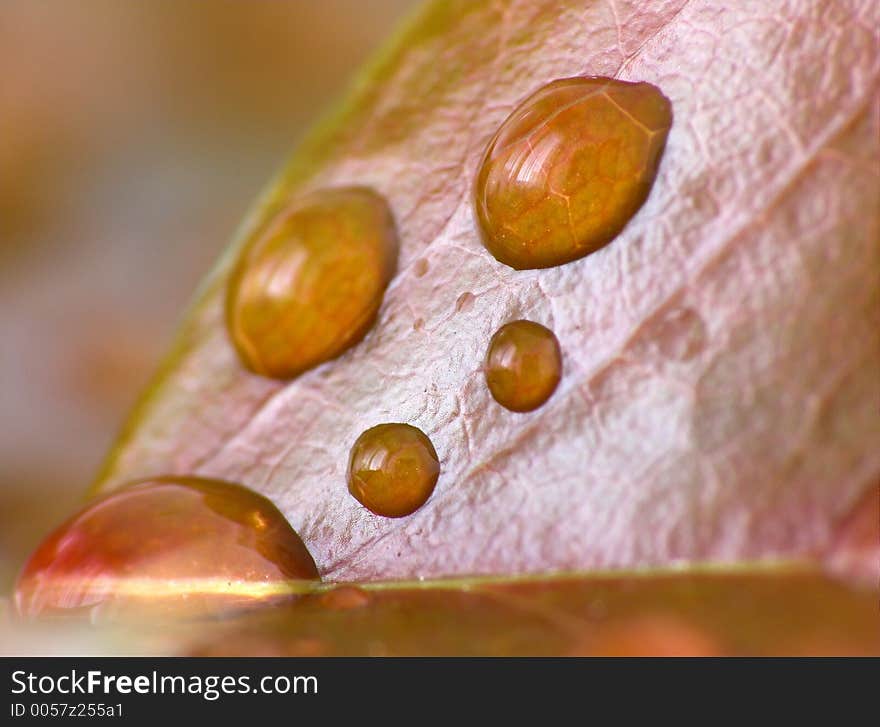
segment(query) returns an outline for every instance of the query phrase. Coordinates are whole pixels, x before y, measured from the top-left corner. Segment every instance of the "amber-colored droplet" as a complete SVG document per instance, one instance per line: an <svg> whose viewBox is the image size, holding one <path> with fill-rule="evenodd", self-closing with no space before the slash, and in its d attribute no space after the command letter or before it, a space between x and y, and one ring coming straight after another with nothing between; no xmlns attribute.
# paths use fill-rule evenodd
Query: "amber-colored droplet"
<svg viewBox="0 0 880 727"><path fill-rule="evenodd" d="M423 258L421 258L415 261L413 268L415 276L420 278L427 274L429 270L429 264L427 260Z"/></svg>
<svg viewBox="0 0 880 727"><path fill-rule="evenodd" d="M353 187L319 190L296 201L261 228L244 247L227 285L226 322L230 336L244 364L256 373L277 378L289 378L337 356L362 339L374 321L385 290L397 267L398 241L393 218L384 198L369 189Z"/></svg>
<svg viewBox="0 0 880 727"><path fill-rule="evenodd" d="M15 601L20 615L29 616L76 609L81 612L126 613L144 611L172 615L212 612L231 607L238 608L290 593L291 580L319 580L315 563L299 536L269 500L238 484L191 477L163 477L135 483L94 501L48 536L27 562L16 584Z"/></svg>
<svg viewBox="0 0 880 727"><path fill-rule="evenodd" d="M476 178L475 205L484 245L497 260L516 269L545 268L576 260L608 244L619 233L644 202L652 186L672 120L671 105L658 89L649 83L631 83L608 78L577 77L557 80L541 88L516 107L489 143Z"/></svg>
<svg viewBox="0 0 880 727"><path fill-rule="evenodd" d="M549 329L533 321L517 320L501 327L492 337L488 350L485 369L486 380L493 398L504 407L514 412L527 412L536 409L548 400L555 390L561 378L562 360L557 338Z"/></svg>
<svg viewBox="0 0 880 727"><path fill-rule="evenodd" d="M370 428L360 435L351 450L348 474L348 487L351 494L362 504L375 514L390 517L401 517L411 514L425 503L433 491L439 475L440 467L436 452L429 438L417 428L407 424L397 423L387 423Z"/></svg>
<svg viewBox="0 0 880 727"><path fill-rule="evenodd" d="M366 591L355 586L340 586L321 594L320 601L323 606L330 609L339 611L359 609L369 604L370 598Z"/></svg>

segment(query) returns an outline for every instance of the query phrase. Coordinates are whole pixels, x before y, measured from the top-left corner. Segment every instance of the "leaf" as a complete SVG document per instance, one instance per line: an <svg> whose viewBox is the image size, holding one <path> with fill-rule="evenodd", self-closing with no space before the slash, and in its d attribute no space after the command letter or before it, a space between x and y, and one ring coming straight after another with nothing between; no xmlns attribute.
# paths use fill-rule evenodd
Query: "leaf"
<svg viewBox="0 0 880 727"><path fill-rule="evenodd" d="M271 498L303 537L326 580L359 580L651 567L686 562L736 563L821 557L837 541L836 528L880 478L879 420L880 214L876 200L880 152L878 5L869 0L792 2L770 12L764 3L660 2L436 2L423 11L358 81L345 105L303 144L286 171L272 184L193 303L173 351L133 415L94 487L107 491L134 479L167 474L198 475L240 482ZM471 204L471 186L486 143L517 102L550 80L576 75L603 75L655 84L672 101L674 120L655 186L643 208L610 246L577 262L547 270L515 271L498 264L480 244ZM223 289L237 249L249 233L295 194L343 184L369 186L388 198L401 238L400 261L374 327L359 346L288 383L247 373L236 357L223 326ZM390 520L373 516L349 495L344 482L348 451L361 431L385 421L408 422L429 435L441 459L441 476L431 500L411 517ZM538 321L555 331L563 352L563 378L551 401L530 415L509 413L493 403L480 370L489 338L502 324L520 317Z"/></svg>
<svg viewBox="0 0 880 727"><path fill-rule="evenodd" d="M184 652L199 655L319 656L517 655L626 656L653 655L880 655L875 595L859 594L803 568L767 569L754 568L741 572L660 573L642 576L600 575L580 578L562 577L500 582L405 584L358 589L347 586L298 599L287 606L254 611L226 623L203 625L201 632L183 640Z"/></svg>

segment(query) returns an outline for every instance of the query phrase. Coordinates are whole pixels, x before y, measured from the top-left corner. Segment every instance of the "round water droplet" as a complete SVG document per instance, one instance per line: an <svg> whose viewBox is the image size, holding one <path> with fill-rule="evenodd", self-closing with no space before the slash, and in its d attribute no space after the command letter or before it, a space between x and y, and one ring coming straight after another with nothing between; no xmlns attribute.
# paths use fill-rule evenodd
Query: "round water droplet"
<svg viewBox="0 0 880 727"><path fill-rule="evenodd" d="M351 450L348 474L348 487L351 494L362 504L375 514L390 517L401 517L411 514L425 503L433 491L439 475L440 467L436 452L429 438L417 428L407 424L397 423L387 423L368 429L359 436Z"/></svg>
<svg viewBox="0 0 880 727"><path fill-rule="evenodd" d="M74 609L112 615L142 611L174 615L214 612L222 608L238 608L290 593L290 580L319 580L317 568L301 539L271 501L238 484L190 477L165 477L135 483L94 501L48 536L32 555L16 582L15 601L20 615L29 616Z"/></svg>
<svg viewBox="0 0 880 727"><path fill-rule="evenodd" d="M502 326L493 336L488 347L485 370L488 387L494 399L507 409L517 412L527 412L538 408L548 400L555 390L561 378L562 360L558 340L552 331L537 323L524 320L518 320Z"/></svg>
<svg viewBox="0 0 880 727"><path fill-rule="evenodd" d="M385 290L397 266L398 241L393 218L384 198L369 189L353 187L319 190L298 200L264 225L244 247L229 280L226 303L226 321L229 333L243 363L256 373L277 378L290 378L339 355L360 340L373 324Z"/></svg>
<svg viewBox="0 0 880 727"><path fill-rule="evenodd" d="M475 183L475 206L484 245L497 260L516 269L546 268L578 259L608 244L643 204L653 184L672 119L670 103L655 86L647 83L630 83L608 78L577 77L553 81L526 99L508 117L488 145Z"/></svg>

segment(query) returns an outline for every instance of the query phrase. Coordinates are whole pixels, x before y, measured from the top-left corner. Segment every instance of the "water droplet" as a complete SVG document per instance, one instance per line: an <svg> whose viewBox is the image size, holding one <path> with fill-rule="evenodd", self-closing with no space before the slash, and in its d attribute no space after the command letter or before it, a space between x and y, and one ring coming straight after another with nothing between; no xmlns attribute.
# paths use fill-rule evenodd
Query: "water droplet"
<svg viewBox="0 0 880 727"><path fill-rule="evenodd" d="M375 514L390 517L401 517L413 513L427 501L433 491L439 475L440 467L436 452L429 438L417 428L407 424L397 423L387 423L370 428L360 435L351 450L348 475L349 492L362 504Z"/></svg>
<svg viewBox="0 0 880 727"><path fill-rule="evenodd" d="M423 258L420 258L415 261L413 268L414 273L416 277L423 277L429 270L429 264L427 260Z"/></svg>
<svg viewBox="0 0 880 727"><path fill-rule="evenodd" d="M243 363L256 373L277 378L290 378L339 355L363 338L374 322L386 288L397 266L398 242L393 219L384 198L369 189L353 187L319 190L300 199L273 218L245 245L229 280L226 303L226 321L231 339Z"/></svg>
<svg viewBox="0 0 880 727"><path fill-rule="evenodd" d="M559 344L553 332L538 323L519 319L501 327L493 336L489 345L485 369L487 383L494 400L511 411L526 412L536 409L548 400L555 390L560 380L562 364Z"/></svg>
<svg viewBox="0 0 880 727"><path fill-rule="evenodd" d="M508 117L488 145L475 184L475 205L484 245L497 260L516 269L546 268L578 259L608 244L640 208L652 187L672 119L670 103L655 86L647 83L630 83L607 78L576 77L558 80L546 85L522 102Z"/></svg>
<svg viewBox="0 0 880 727"><path fill-rule="evenodd" d="M339 586L320 595L320 601L323 606L332 610L350 610L362 608L370 602L370 598L367 592L360 588L353 586Z"/></svg>
<svg viewBox="0 0 880 727"><path fill-rule="evenodd" d="M465 292L458 297L455 308L457 312L465 312L471 308L472 308L476 297L471 292Z"/></svg>
<svg viewBox="0 0 880 727"><path fill-rule="evenodd" d="M238 608L290 593L289 580L319 580L317 569L305 545L275 506L267 499L242 486L227 482L190 477L162 477L132 484L92 502L46 538L27 562L16 584L15 601L20 615L31 616L74 609L100 611L103 617L149 609L151 613L185 614L208 613L227 608Z"/></svg>

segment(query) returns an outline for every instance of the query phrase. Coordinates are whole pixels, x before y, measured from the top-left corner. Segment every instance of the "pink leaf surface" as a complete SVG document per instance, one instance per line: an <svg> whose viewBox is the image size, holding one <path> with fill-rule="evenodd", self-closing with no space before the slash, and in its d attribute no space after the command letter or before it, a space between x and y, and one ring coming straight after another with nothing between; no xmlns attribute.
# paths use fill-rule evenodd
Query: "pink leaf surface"
<svg viewBox="0 0 880 727"><path fill-rule="evenodd" d="M719 4L701 0L644 3L612 2L442 2L425 12L357 84L347 105L309 140L254 210L233 247L198 293L170 358L133 416L96 485L104 491L134 479L170 473L235 480L271 498L303 538L325 579L342 580L649 567L677 562L729 562L820 557L835 541L835 528L880 477L880 204L879 6L870 0ZM487 142L516 104L546 82L576 75L600 75L655 84L672 102L674 118L656 183L645 205L611 245L579 261L546 270L516 271L501 265L480 245L472 204L472 182ZM388 199L401 236L399 266L372 330L357 347L287 383L260 378L242 367L224 329L223 300L234 252L254 227L302 191L349 185L370 186ZM411 423L431 437L443 468L434 495L417 513L402 519L377 518L350 496L345 484L348 449L363 430L386 421ZM524 317L553 329L563 352L563 378L549 403L529 414L510 413L493 402L481 372L487 344L500 325Z"/></svg>

